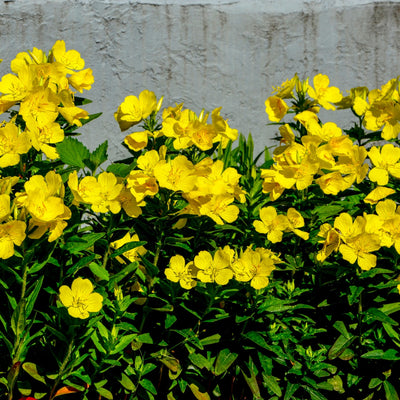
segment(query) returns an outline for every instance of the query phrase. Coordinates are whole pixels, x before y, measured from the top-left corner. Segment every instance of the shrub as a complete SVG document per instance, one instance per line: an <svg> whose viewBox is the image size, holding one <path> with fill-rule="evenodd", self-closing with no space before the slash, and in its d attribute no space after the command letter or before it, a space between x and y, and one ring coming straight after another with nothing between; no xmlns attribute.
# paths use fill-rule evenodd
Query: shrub
<svg viewBox="0 0 400 400"><path fill-rule="evenodd" d="M0 379L2 395L10 400L23 398L52 399L67 394L80 399L295 399L398 399L400 330L397 319L400 309L399 292L400 214L397 181L400 177L400 153L397 136L400 131L399 81L393 78L380 89L352 88L346 97L321 74L314 77L312 85L296 75L278 87L265 103L267 115L280 132L272 155L266 150L254 156L251 134L246 138L228 125L219 108L198 114L180 104L162 109L163 99L146 90L126 97L114 115L121 131L128 131L123 144L132 156L107 164L107 141L91 151L76 138L78 128L100 115L90 115L83 108L89 101L80 95L94 83L92 72L76 50L66 50L64 41L57 41L48 53L38 49L18 54L11 64L11 71L0 80L0 111L9 117L0 127L0 299ZM351 111L356 122L345 131L334 123L320 121L319 108Z"/></svg>

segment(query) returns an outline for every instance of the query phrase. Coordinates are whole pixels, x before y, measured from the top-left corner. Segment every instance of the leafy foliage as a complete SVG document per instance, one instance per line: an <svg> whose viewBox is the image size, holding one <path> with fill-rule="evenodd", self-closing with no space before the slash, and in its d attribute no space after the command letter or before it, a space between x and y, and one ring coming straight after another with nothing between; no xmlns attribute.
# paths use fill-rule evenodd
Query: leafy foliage
<svg viewBox="0 0 400 400"><path fill-rule="evenodd" d="M391 80L380 89L352 88L346 98L322 74L315 77L312 85L295 77L283 83L266 102L266 113L279 130L279 144L273 153L254 154L252 137L240 135L220 115L221 108L197 115L180 104L160 111L163 101L148 91L126 98L114 114L121 132L139 126L125 137L124 144L132 156L107 165L107 141L91 151L73 136L77 128L95 118L80 108L90 101L73 94L90 88L93 78L77 51L66 51L63 41L57 41L48 54L38 49L21 54L11 64L13 74L4 75L0 83L0 107L11 119L1 127L0 170L0 301L0 394L9 400L27 397L51 399L66 395L81 399L201 399L312 399L398 399L400 347L399 314L399 221L397 181L400 177L400 154L397 135L400 130L398 79ZM335 123L319 121L318 109L351 109L357 122L343 132Z"/></svg>

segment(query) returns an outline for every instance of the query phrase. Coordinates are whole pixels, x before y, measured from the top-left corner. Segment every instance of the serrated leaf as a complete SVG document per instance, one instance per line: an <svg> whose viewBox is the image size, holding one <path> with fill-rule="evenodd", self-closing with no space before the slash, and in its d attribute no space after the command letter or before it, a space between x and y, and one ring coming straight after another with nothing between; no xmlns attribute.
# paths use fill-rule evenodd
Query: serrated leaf
<svg viewBox="0 0 400 400"><path fill-rule="evenodd" d="M96 148L90 155L90 161L96 165L96 168L107 160L108 158L107 149L108 151L108 141L105 141Z"/></svg>
<svg viewBox="0 0 400 400"><path fill-rule="evenodd" d="M90 158L90 151L78 140L73 138L67 137L62 142L57 143L56 148L62 162L68 165L83 168L85 167L84 160Z"/></svg>

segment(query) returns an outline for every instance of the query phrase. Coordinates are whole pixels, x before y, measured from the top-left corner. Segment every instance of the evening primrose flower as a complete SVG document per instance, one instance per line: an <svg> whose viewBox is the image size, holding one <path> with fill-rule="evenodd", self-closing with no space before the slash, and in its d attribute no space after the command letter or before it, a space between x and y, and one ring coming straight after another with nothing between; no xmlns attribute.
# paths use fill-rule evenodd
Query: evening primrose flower
<svg viewBox="0 0 400 400"><path fill-rule="evenodd" d="M26 236L25 232L26 230L26 224L22 221L15 220L1 224L0 225L0 259L6 259L12 257L14 254L14 245L20 246L24 240Z"/></svg>
<svg viewBox="0 0 400 400"><path fill-rule="evenodd" d="M218 249L213 257L208 251L200 251L194 259L194 266L198 269L197 278L202 282L215 282L220 285L226 285L233 276L233 272L231 268L232 251L227 246L223 249Z"/></svg>
<svg viewBox="0 0 400 400"><path fill-rule="evenodd" d="M273 243L282 242L283 233L290 225L287 216L283 215L278 215L276 209L272 206L268 206L260 209L259 213L261 221L259 220L254 221L253 224L257 232L267 234L267 239Z"/></svg>
<svg viewBox="0 0 400 400"><path fill-rule="evenodd" d="M329 87L329 79L327 75L318 74L313 78L314 89L310 85L308 88L308 95L312 98L316 100L321 106L328 110L333 110L336 108L330 103L336 103L342 101L342 95L337 87Z"/></svg>
<svg viewBox="0 0 400 400"><path fill-rule="evenodd" d="M129 148L130 149L137 152L143 149L147 146L148 142L148 131L143 131L139 132L134 132L130 134L125 137L124 142Z"/></svg>
<svg viewBox="0 0 400 400"><path fill-rule="evenodd" d="M170 260L169 267L165 269L165 274L168 280L175 282L179 282L180 286L185 289L190 289L196 286L196 282L193 278L193 270L194 266L193 262L185 263L184 257L180 255L174 255Z"/></svg>
<svg viewBox="0 0 400 400"><path fill-rule="evenodd" d="M154 168L153 172L160 186L174 191L190 192L193 188L197 179L193 174L194 168L193 164L183 155L179 155L175 158L167 162L159 162Z"/></svg>
<svg viewBox="0 0 400 400"><path fill-rule="evenodd" d="M20 160L20 155L28 152L31 147L31 145L28 134L25 132L19 132L19 128L11 121L0 127L0 168L4 168L8 166L12 166L18 164Z"/></svg>
<svg viewBox="0 0 400 400"><path fill-rule="evenodd" d="M259 248L254 250L249 247L240 256L238 260L233 263L233 268L236 280L245 282L250 280L250 285L255 289L262 289L268 286L269 282L269 277L275 268L275 263L272 255L267 252L263 251L265 249Z"/></svg>
<svg viewBox="0 0 400 400"><path fill-rule="evenodd" d="M374 146L369 150L368 155L374 166L369 173L369 179L374 182L381 186L385 186L389 180L389 175L399 179L400 177L400 147L395 147L392 143L385 144L380 150L378 147Z"/></svg>
<svg viewBox="0 0 400 400"><path fill-rule="evenodd" d="M71 288L65 285L61 286L59 290L59 296L60 300L65 307L67 307L69 315L75 318L85 319L89 317L89 312L98 312L102 308L103 296L93 291L93 285L89 279L83 279L79 277L72 282Z"/></svg>
<svg viewBox="0 0 400 400"><path fill-rule="evenodd" d="M156 96L152 91L145 90L140 93L138 97L132 95L125 97L124 101L118 108L117 112L114 113L114 116L120 127L121 131L124 131L130 128L130 127L139 123L144 119L148 117L151 113L157 109L158 105L157 101Z"/></svg>
<svg viewBox="0 0 400 400"><path fill-rule="evenodd" d="M286 114L289 108L285 102L280 97L276 96L270 96L265 102L265 110L268 115L269 119L274 122L280 122L281 120Z"/></svg>

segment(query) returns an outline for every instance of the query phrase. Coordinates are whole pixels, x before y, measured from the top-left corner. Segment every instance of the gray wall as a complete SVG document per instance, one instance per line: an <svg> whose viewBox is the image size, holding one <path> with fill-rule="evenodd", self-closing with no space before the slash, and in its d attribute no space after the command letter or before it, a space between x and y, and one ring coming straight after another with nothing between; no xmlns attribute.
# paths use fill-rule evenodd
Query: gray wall
<svg viewBox="0 0 400 400"><path fill-rule="evenodd" d="M222 106L222 115L229 119L231 126L246 134L252 132L259 152L270 143L277 129L267 125L264 102L273 88L296 73L302 78L320 73L328 74L332 84L344 90L361 84L375 89L399 74L400 42L400 1L344 0L142 0L0 0L0 57L5 60L0 66L1 75L9 72L9 63L17 53L35 47L48 50L58 38L65 40L68 49L77 49L94 72L95 84L85 95L95 101L87 108L91 112L103 112L103 117L81 129L82 140L92 149L107 138L110 143L110 154L113 159L127 155L120 144L126 134L120 132L113 113L126 96L147 89L154 91L158 97L164 95L164 107L181 102L196 112Z"/></svg>

